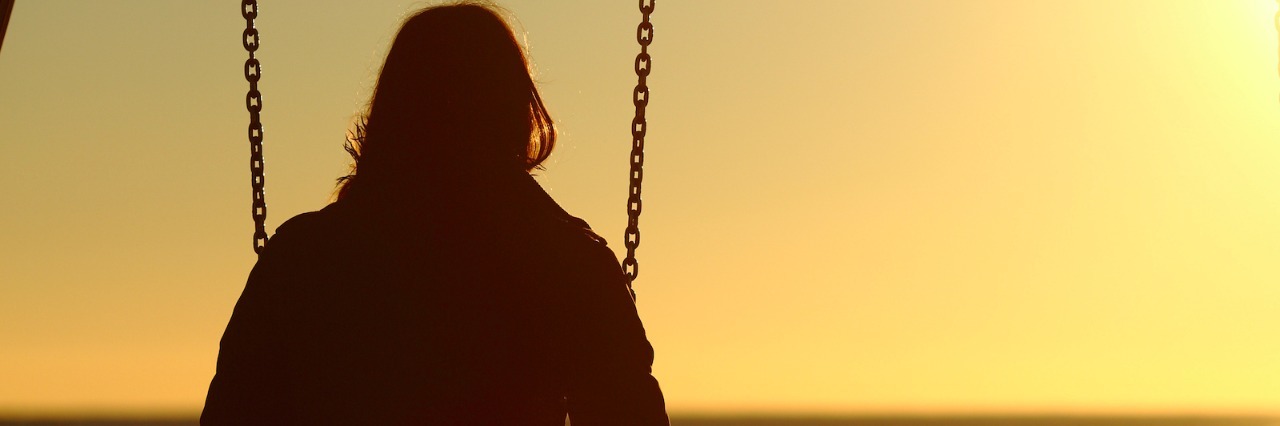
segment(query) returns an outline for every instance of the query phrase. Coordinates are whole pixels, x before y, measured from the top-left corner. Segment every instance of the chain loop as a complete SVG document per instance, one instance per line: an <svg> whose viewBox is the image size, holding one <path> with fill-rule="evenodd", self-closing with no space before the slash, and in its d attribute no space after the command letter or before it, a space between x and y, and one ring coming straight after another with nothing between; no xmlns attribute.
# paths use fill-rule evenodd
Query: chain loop
<svg viewBox="0 0 1280 426"><path fill-rule="evenodd" d="M647 46L652 43L653 31L653 27L651 23L646 21L640 24L637 29L637 38L641 46Z"/></svg>
<svg viewBox="0 0 1280 426"><path fill-rule="evenodd" d="M255 0L242 0L241 13L242 11L242 17L247 20L251 20L256 19L258 12L258 6Z"/></svg>
<svg viewBox="0 0 1280 426"><path fill-rule="evenodd" d="M649 75L651 67L651 58L649 54L642 52L637 57L635 61L635 71L638 76L642 78L646 77Z"/></svg>
<svg viewBox="0 0 1280 426"><path fill-rule="evenodd" d="M262 102L261 93L255 89L250 89L246 96L246 107L251 114L258 113L262 110Z"/></svg>
<svg viewBox="0 0 1280 426"><path fill-rule="evenodd" d="M641 188L643 176L644 150L644 143L647 132L647 122L645 114L650 98L650 90L646 82L652 68L652 60L647 50L654 37L653 25L650 21L650 15L654 10L656 0L639 0L639 7L642 14L642 20L636 31L637 42L640 46L640 53L636 56L634 70L637 76L638 82L633 92L632 100L635 107L635 116L631 124L631 131L633 142L629 162L630 168L627 206L628 220L623 242L628 252L621 265L630 285L637 278L639 267L636 257L636 250L640 243L639 219L642 209ZM635 298L635 293L633 288L631 297Z"/></svg>
<svg viewBox="0 0 1280 426"><path fill-rule="evenodd" d="M244 75L249 87L246 97L246 108L249 114L248 137L250 144L250 161L252 200L251 214L254 221L253 246L255 253L261 254L265 246L268 236L265 230L266 207L265 198L265 180L262 144L264 136L260 115L263 106L262 95L257 86L262 74L261 64L254 55L260 44L259 32L254 25L254 20L258 15L258 7L257 0L242 0L241 13L246 22L246 27L242 34L242 45L249 55L244 67Z"/></svg>
<svg viewBox="0 0 1280 426"><path fill-rule="evenodd" d="M261 65L259 61L252 56L252 52L250 52L250 58L245 62L244 69L244 74L245 78L250 84L250 90L256 90L256 83L261 79Z"/></svg>
<svg viewBox="0 0 1280 426"><path fill-rule="evenodd" d="M259 45L259 34L257 28L247 28L243 33L243 38L242 43L246 51L252 52L256 51Z"/></svg>
<svg viewBox="0 0 1280 426"><path fill-rule="evenodd" d="M649 90L647 86L639 86L635 88L633 93L634 97L633 100L633 104L637 107L646 107L648 103Z"/></svg>

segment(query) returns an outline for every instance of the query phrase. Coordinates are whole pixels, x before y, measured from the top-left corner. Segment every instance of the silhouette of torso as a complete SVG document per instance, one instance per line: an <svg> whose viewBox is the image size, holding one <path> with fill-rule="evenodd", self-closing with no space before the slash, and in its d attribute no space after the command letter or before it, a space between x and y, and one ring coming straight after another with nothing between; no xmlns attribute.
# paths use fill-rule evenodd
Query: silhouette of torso
<svg viewBox="0 0 1280 426"><path fill-rule="evenodd" d="M652 353L617 261L604 243L579 220L563 212L528 175L506 181L463 187L467 190L402 200L347 197L317 212L302 214L281 225L254 267L222 340L218 364L201 421L203 425L242 424L495 424L562 425L567 411L575 425L667 424L661 392L650 373Z"/></svg>

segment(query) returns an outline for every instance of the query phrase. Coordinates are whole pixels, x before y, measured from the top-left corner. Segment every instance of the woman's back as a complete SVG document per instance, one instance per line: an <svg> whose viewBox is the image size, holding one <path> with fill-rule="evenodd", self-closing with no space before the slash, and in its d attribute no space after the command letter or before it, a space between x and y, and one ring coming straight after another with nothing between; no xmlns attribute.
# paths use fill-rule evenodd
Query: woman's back
<svg viewBox="0 0 1280 426"><path fill-rule="evenodd" d="M653 356L613 254L581 222L566 214L526 175L450 198L435 197L424 207L350 198L284 223L256 265L223 339L217 375L212 384L201 424L295 423L428 424L562 424L567 409L577 424L666 424L661 393L648 370Z"/></svg>

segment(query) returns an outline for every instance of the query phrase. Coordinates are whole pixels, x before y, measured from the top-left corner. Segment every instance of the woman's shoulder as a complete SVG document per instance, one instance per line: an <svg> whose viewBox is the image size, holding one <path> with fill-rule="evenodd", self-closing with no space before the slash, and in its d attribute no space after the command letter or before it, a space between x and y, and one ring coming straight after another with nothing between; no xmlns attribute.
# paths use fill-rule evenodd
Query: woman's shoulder
<svg viewBox="0 0 1280 426"><path fill-rule="evenodd" d="M553 239L556 243L555 252L562 262L573 269L580 269L586 265L588 270L607 273L611 273L615 270L620 273L620 266L612 248L608 246L607 240L592 229L587 222L579 218L567 214L560 216L553 221L555 224L552 228L557 235Z"/></svg>
<svg viewBox="0 0 1280 426"><path fill-rule="evenodd" d="M348 221L342 219L350 214L349 206L345 206L340 203L332 203L319 210L301 213L288 219L276 228L275 232L268 240L267 247L268 251L274 247L288 246L293 248L306 247L316 248L325 241L331 240L336 236L342 234L342 230Z"/></svg>
<svg viewBox="0 0 1280 426"><path fill-rule="evenodd" d="M562 214L552 220L557 231L575 243L595 248L608 246L605 238L596 233L585 220L568 214Z"/></svg>

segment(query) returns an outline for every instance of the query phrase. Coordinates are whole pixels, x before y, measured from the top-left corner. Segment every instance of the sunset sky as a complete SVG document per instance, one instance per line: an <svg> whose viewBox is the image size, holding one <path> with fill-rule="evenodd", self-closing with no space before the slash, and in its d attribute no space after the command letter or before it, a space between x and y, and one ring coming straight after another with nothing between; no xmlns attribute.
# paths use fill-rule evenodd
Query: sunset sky
<svg viewBox="0 0 1280 426"><path fill-rule="evenodd" d="M652 19L655 26L638 304L657 355L654 368L672 412L976 413L1143 413L1280 414L1280 82L1273 0L828 0L790 1L660 0ZM253 263L241 17L235 1L17 1L0 57L0 413L198 413L214 369L218 340ZM389 42L406 13L434 2L262 0L261 16L268 231L295 214L323 208L348 160L340 145L353 117L366 104ZM539 180L566 209L590 222L619 253L624 223L637 9L635 0L498 1L517 17L562 141Z"/></svg>

